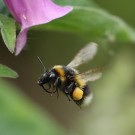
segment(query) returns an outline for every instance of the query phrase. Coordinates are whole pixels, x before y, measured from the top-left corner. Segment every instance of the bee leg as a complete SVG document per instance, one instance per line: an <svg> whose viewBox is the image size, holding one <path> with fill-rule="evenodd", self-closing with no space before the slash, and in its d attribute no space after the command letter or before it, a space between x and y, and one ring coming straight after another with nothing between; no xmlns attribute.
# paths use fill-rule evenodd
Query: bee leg
<svg viewBox="0 0 135 135"><path fill-rule="evenodd" d="M57 98L58 100L59 94L59 93L57 88L56 86Z"/></svg>
<svg viewBox="0 0 135 135"><path fill-rule="evenodd" d="M59 86L61 82L60 77L57 77L57 78L54 83L54 86L57 87Z"/></svg>
<svg viewBox="0 0 135 135"><path fill-rule="evenodd" d="M44 90L48 93L52 93L49 91L48 91L51 87L50 83L49 86L49 88L47 90L42 84L41 86L43 89Z"/></svg>
<svg viewBox="0 0 135 135"><path fill-rule="evenodd" d="M58 91L56 86L54 84L51 92L51 96L53 96L53 93L56 93ZM53 92L53 90L54 90L54 91ZM58 95L58 94L57 93L57 95Z"/></svg>
<svg viewBox="0 0 135 135"><path fill-rule="evenodd" d="M54 89L56 90L54 92L52 89L51 96L53 95L53 93L57 92L57 99L59 96L58 89L57 88L60 84L61 83L60 78L61 77L57 77L57 78L54 83L53 88Z"/></svg>
<svg viewBox="0 0 135 135"><path fill-rule="evenodd" d="M67 97L70 102L71 100L68 94L66 94Z"/></svg>
<svg viewBox="0 0 135 135"><path fill-rule="evenodd" d="M59 95L58 86L59 86L61 82L60 77L57 77L56 82L55 80L54 86L56 87L57 97L58 99Z"/></svg>
<svg viewBox="0 0 135 135"><path fill-rule="evenodd" d="M73 90L74 86L74 82L72 82L67 88L65 91L66 94L70 94Z"/></svg>

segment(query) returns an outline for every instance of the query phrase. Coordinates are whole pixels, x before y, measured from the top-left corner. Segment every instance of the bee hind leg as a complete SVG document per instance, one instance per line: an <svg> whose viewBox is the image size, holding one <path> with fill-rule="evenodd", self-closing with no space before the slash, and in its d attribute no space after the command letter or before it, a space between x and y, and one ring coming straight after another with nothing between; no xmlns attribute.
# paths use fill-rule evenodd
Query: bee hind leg
<svg viewBox="0 0 135 135"><path fill-rule="evenodd" d="M70 102L71 100L70 96L74 88L74 82L73 82L65 89L64 90L65 94L67 97Z"/></svg>
<svg viewBox="0 0 135 135"><path fill-rule="evenodd" d="M59 96L59 92L57 86L56 88L57 98L57 100Z"/></svg>
<svg viewBox="0 0 135 135"><path fill-rule="evenodd" d="M74 86L74 82L72 82L65 90L66 95L67 94L70 94L73 90Z"/></svg>
<svg viewBox="0 0 135 135"><path fill-rule="evenodd" d="M66 95L68 99L68 101L72 101L71 100L68 94L66 94Z"/></svg>

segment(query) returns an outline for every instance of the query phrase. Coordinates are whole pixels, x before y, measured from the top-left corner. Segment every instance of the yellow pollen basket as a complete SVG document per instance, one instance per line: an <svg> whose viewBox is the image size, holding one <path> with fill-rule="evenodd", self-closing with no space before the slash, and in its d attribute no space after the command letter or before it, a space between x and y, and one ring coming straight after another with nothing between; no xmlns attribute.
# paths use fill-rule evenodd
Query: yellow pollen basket
<svg viewBox="0 0 135 135"><path fill-rule="evenodd" d="M83 91L78 87L77 86L73 92L73 96L72 94L74 100L81 100L83 96Z"/></svg>

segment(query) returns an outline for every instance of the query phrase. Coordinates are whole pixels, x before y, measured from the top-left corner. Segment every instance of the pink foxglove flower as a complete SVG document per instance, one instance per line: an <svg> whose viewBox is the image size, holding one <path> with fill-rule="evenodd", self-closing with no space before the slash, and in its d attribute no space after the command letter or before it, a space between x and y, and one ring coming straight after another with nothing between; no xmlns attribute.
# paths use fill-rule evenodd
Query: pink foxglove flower
<svg viewBox="0 0 135 135"><path fill-rule="evenodd" d="M18 36L17 35L16 46L16 55L18 55L24 47L26 43L27 37L27 32L30 27L41 24L47 23L57 18L59 18L65 15L70 12L73 8L70 6L66 6L62 7L58 5L57 5L51 0L4 0L4 2L7 6L11 13L19 24L20 24L21 28L21 30Z"/></svg>

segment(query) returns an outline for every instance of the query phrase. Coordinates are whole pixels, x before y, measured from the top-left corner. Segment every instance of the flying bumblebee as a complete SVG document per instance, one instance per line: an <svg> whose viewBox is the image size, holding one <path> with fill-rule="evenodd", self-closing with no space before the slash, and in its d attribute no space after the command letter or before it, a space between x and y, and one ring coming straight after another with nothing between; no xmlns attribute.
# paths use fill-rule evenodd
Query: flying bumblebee
<svg viewBox="0 0 135 135"><path fill-rule="evenodd" d="M102 73L97 69L91 69L83 73L79 73L79 72L76 68L80 65L92 60L95 55L97 51L97 44L95 43L90 43L87 45L79 51L72 61L66 66L62 65L56 65L52 68L50 70L46 70L44 64L44 72L41 76L37 83L48 93L53 94L53 93L57 93L57 97L59 95L59 91L58 90L62 91L68 98L69 100L72 99L78 106L87 105L90 103L93 96L93 95L87 83L89 81L94 81L98 79L102 76ZM48 88L45 87L45 84L49 85L48 86ZM43 64L41 60L39 59L42 64ZM52 91L49 90L51 89Z"/></svg>

